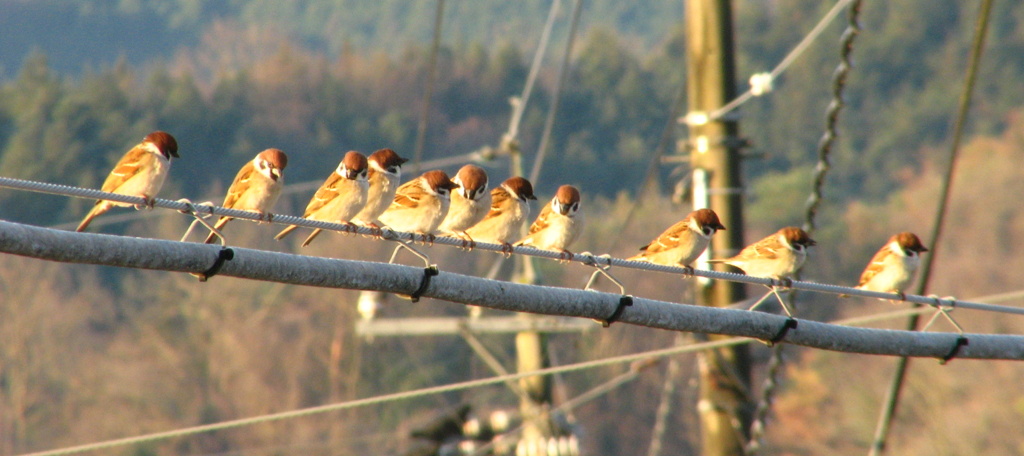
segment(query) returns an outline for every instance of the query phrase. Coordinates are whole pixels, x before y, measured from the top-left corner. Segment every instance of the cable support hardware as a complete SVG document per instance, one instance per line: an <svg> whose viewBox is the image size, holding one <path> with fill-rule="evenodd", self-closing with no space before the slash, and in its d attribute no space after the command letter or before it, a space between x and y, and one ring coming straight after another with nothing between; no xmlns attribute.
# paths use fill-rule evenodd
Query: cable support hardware
<svg viewBox="0 0 1024 456"><path fill-rule="evenodd" d="M1024 308L910 294L901 295L896 293L879 292L829 284L794 280L782 281L766 278L753 277L738 273L660 265L646 262L626 260L603 255L597 256L586 252L567 255L561 252L542 250L527 246L515 246L510 249L502 245L477 241L475 249L502 254L508 253L578 263L589 266L612 266L629 269L650 271L681 275L689 275L718 280L724 280L770 287L783 287L799 290L839 295L843 294L883 300L898 301L934 306L954 307L965 309L1024 315ZM133 204L141 204L144 198L77 187L0 177L0 187L10 188L91 199L104 199ZM371 236L379 233L370 228L313 220L282 214L273 214L269 223L291 225ZM267 215L209 205L192 205L197 213L227 216L245 220L266 222ZM188 204L178 201L153 198L154 207L180 211L189 209ZM445 245L459 248L463 247L463 240L453 237L437 236L433 244ZM392 240L417 241L421 237L413 233L392 231L394 235ZM43 230L61 232L47 228L31 227ZM9 222L0 222L11 225L26 226ZM188 272L203 272L208 266L202 269Z"/></svg>

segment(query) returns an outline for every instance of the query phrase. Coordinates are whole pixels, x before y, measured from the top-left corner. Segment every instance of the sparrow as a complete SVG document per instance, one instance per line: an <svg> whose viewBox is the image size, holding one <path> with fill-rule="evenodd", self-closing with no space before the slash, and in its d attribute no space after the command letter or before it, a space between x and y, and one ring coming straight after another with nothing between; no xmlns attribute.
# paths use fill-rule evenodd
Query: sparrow
<svg viewBox="0 0 1024 456"><path fill-rule="evenodd" d="M522 228L530 213L529 200L536 200L531 183L527 179L520 177L513 177L506 180L498 187L493 189L490 195L491 203L489 211L480 222L466 230L466 234L473 239L485 242L501 244L506 255L511 253L511 242L518 237Z"/></svg>
<svg viewBox="0 0 1024 456"><path fill-rule="evenodd" d="M261 152L252 160L248 162L241 168L229 188L222 206L226 208L258 212L262 219L278 200L284 184L283 172L287 164L287 156L282 150L271 148ZM213 227L219 231L233 218L226 216L221 216ZM218 235L211 231L204 243L213 243Z"/></svg>
<svg viewBox="0 0 1024 456"><path fill-rule="evenodd" d="M394 230L420 234L427 238L433 239L433 232L437 230L447 214L451 203L450 192L458 187L443 170L431 170L404 184L397 189L394 199L388 208L380 217L380 221Z"/></svg>
<svg viewBox="0 0 1024 456"><path fill-rule="evenodd" d="M753 244L746 247L737 255L732 258L709 260L709 263L725 263L743 270L745 274L754 277L769 278L780 280L790 277L803 264L807 255L807 247L816 245L815 241L802 229L795 227L787 227Z"/></svg>
<svg viewBox="0 0 1024 456"><path fill-rule="evenodd" d="M583 220L582 212L580 212L580 193L577 188L570 185L562 185L557 191L550 204L544 206L538 217L529 228L528 235L514 244L516 246L531 246L539 249L560 251L564 260L571 258L572 253L566 249L573 243L582 230Z"/></svg>
<svg viewBox="0 0 1024 456"><path fill-rule="evenodd" d="M712 237L717 231L726 229L721 223L716 213L710 209L700 209L690 213L681 221L671 226L650 243L639 249L643 252L627 259L634 261L644 261L656 264L671 266L683 265L688 266L704 252L708 246Z"/></svg>
<svg viewBox="0 0 1024 456"><path fill-rule="evenodd" d="M392 149L380 149L371 154L368 159L369 165L369 189L365 206L352 220L360 225L378 228L380 224L378 218L389 206L393 200L401 179L401 166L408 160L399 156Z"/></svg>
<svg viewBox="0 0 1024 456"><path fill-rule="evenodd" d="M488 176L483 169L476 165L468 164L460 169L452 181L460 187L452 191L450 209L437 231L461 235L467 237L471 247L474 241L465 231L480 222L488 213L492 200L491 194L488 189Z"/></svg>
<svg viewBox="0 0 1024 456"><path fill-rule="evenodd" d="M753 277L770 278L776 280L789 280L790 276L796 272L806 259L808 247L816 245L815 241L802 229L795 227L787 227L745 248L736 256L725 259L709 260L709 263L726 263L743 270L745 274ZM779 294L776 286L770 286L770 292L753 304L748 310L753 310L772 294L776 296L786 314L792 317L792 312Z"/></svg>
<svg viewBox="0 0 1024 456"><path fill-rule="evenodd" d="M179 158L177 142L173 136L163 131L155 131L144 137L143 141L132 148L121 158L103 183L101 190L107 192L144 197L147 206L152 206L152 200L160 190L168 173L172 157ZM132 204L111 201L99 200L78 226L76 231L83 232L95 217L106 212L115 206L127 207Z"/></svg>
<svg viewBox="0 0 1024 456"><path fill-rule="evenodd" d="M903 296L902 290L912 279L920 263L920 254L929 251L915 234L908 232L901 232L891 237L888 241L874 256L863 272L856 288L864 290L895 293Z"/></svg>
<svg viewBox="0 0 1024 456"><path fill-rule="evenodd" d="M314 220L352 225L350 221L366 204L369 184L367 179L368 169L368 161L364 155L356 151L349 151L333 173L327 179L316 192L306 207L303 217ZM301 245L303 247L308 246L312 241L323 229L317 228L309 235ZM281 240L299 226L291 225L280 232L274 239Z"/></svg>

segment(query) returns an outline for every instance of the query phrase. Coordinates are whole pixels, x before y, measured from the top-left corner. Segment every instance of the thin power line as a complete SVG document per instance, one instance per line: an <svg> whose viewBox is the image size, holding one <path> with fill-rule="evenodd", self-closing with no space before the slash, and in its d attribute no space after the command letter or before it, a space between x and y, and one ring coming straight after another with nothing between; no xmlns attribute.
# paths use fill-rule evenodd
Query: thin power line
<svg viewBox="0 0 1024 456"><path fill-rule="evenodd" d="M939 201L930 236L930 244L931 252L924 258L921 270L921 279L916 290L918 294L927 290L931 277L932 265L937 253L951 193L952 182L963 133L966 124L988 28L992 4L992 0L985 0L980 4L966 78L960 98L958 112L948 156L945 178L941 187ZM884 452L891 423L900 399L906 373L909 367L909 358L901 357L898 362L879 417L869 454L869 456L878 456ZM919 315L909 318L906 326L908 330L916 330L919 323Z"/></svg>
<svg viewBox="0 0 1024 456"><path fill-rule="evenodd" d="M435 11L434 32L428 64L427 78L420 118L418 123L416 141L414 148L413 171L418 175L421 170L421 163L426 140L426 136L431 104L437 76L437 63L442 30L445 0L437 0L437 6Z"/></svg>
<svg viewBox="0 0 1024 456"><path fill-rule="evenodd" d="M531 376L567 373L616 364L642 362L651 359L748 343L753 340L742 338L732 338L715 341L696 343L637 353L530 371L444 385L301 409L184 428L51 450L25 454L20 456L59 456L186 436L268 422L302 417L348 409L399 401L420 397L500 384ZM635 377L636 370L631 369L594 389L559 407L565 409L579 405L599 394ZM859 324L904 316L907 310L837 321L833 324ZM916 309L909 312L923 312L923 309Z"/></svg>
<svg viewBox="0 0 1024 456"><path fill-rule="evenodd" d="M549 12L548 16L532 61L525 85L521 94L515 105L512 117L506 135L508 140L514 140L518 137L519 127L533 90L539 71L542 62L550 41L550 37L557 14L562 0L553 0Z"/></svg>
<svg viewBox="0 0 1024 456"><path fill-rule="evenodd" d="M557 81L552 96L552 100L534 163L529 180L536 185L538 181L543 162L549 145L555 119L561 100L561 92L568 77L569 65L581 15L583 0L574 0L573 17L562 61L559 68Z"/></svg>
<svg viewBox="0 0 1024 456"><path fill-rule="evenodd" d="M841 10L854 0L839 0L801 41L796 47L787 54L784 58L770 73L770 79L773 80L783 73L821 34L830 22L836 18ZM747 91L725 105L709 114L709 120L719 119L751 99L754 95L752 89L748 89Z"/></svg>
<svg viewBox="0 0 1024 456"><path fill-rule="evenodd" d="M845 105L843 95L847 76L852 66L851 57L854 41L860 30L858 23L861 4L859 0L851 2L848 10L847 25L841 36L840 51L840 61L832 76L832 99L826 111L825 131L818 143L818 161L814 173L811 192L805 207L805 221L802 228L810 235L814 235L817 226L816 218L823 199L823 192L828 171L831 169L830 158L835 140L838 136L838 123L839 115ZM751 436L746 448L749 455L754 455L763 447L769 415L779 384L779 377L783 371L785 360L784 355L785 345L778 344L773 347L763 381L762 396L757 404L750 430ZM821 22L811 34L820 33L825 22ZM797 300L795 294L793 299L794 305ZM801 277L798 269L797 278Z"/></svg>

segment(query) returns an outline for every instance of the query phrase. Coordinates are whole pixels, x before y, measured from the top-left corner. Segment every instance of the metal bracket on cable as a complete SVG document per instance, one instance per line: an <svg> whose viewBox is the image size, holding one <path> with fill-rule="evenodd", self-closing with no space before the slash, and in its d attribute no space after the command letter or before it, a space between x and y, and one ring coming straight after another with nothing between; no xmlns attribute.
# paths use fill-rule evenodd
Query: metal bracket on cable
<svg viewBox="0 0 1024 456"><path fill-rule="evenodd" d="M389 228L387 232L383 237L386 239L395 241L397 245L389 261L389 264L394 264L398 253L403 248L424 261L424 274L418 287L414 292L408 295L396 294L415 303L419 301L422 295L428 288L432 277L439 275L440 272L436 264L431 264L429 257L412 246L410 242L404 240L397 237Z"/></svg>
<svg viewBox="0 0 1024 456"><path fill-rule="evenodd" d="M766 341L767 345L770 347L784 340L786 336L791 329L798 329L798 321L790 315L784 323L782 327L777 334L770 339Z"/></svg>
<svg viewBox="0 0 1024 456"><path fill-rule="evenodd" d="M194 219L180 240L180 242L184 242L194 229L197 224L201 224L217 236L220 241L222 247L226 247L226 240L220 231L216 229L204 219L212 217L212 212L209 214L201 214L196 207L197 206L185 197L176 201L186 205L187 209L178 211L184 214L191 215ZM199 204L206 206L213 206L212 202L207 201Z"/></svg>
<svg viewBox="0 0 1024 456"><path fill-rule="evenodd" d="M965 346L969 345L969 341L967 337L961 334L957 338L954 345L951 350L948 354L941 358L940 363L944 365L954 358L958 355L961 348Z"/></svg>
<svg viewBox="0 0 1024 456"><path fill-rule="evenodd" d="M943 316L954 326L958 333L957 339L948 354L940 358L940 364L945 364L956 357L959 353L962 347L969 345L969 339L965 336L962 328L949 313L956 308L956 297L939 298L936 294L927 296L935 301L929 305L935 308L935 312L921 331L926 331L935 321L939 315ZM949 301L949 305L943 305L944 300Z"/></svg>
<svg viewBox="0 0 1024 456"><path fill-rule="evenodd" d="M234 252L230 247L222 246L214 263L211 267L199 274L191 274L196 277L197 277L200 282L206 282L210 278L217 274L223 266L225 262L234 259Z"/></svg>
<svg viewBox="0 0 1024 456"><path fill-rule="evenodd" d="M954 327L961 336L965 333L963 329L948 312L955 310L956 302L956 297L939 298L936 294L927 296L935 301L929 305L935 308L936 312L932 316L926 325L922 328L922 332L927 330L935 321L939 315L945 317ZM943 300L947 300L951 303L948 306L943 304Z"/></svg>
<svg viewBox="0 0 1024 456"><path fill-rule="evenodd" d="M792 279L786 278L781 279L772 279L772 284L768 286L769 291L751 306L747 310L752 311L766 301L769 296L774 295L778 300L783 309L786 313L788 317L793 318L792 312L779 293L778 288L792 289L793 284Z"/></svg>
<svg viewBox="0 0 1024 456"><path fill-rule="evenodd" d="M200 273L189 273L201 282L205 282L217 274L223 266L226 261L231 261L234 257L234 251L226 245L226 240L220 231L216 229L205 220L208 217L212 216L212 213L207 215L200 214L195 205L189 199L182 199L176 200L186 205L187 209L179 211L194 217L194 219L180 241L184 242L193 230L197 223L201 224L217 236L220 241L221 248L213 264L207 269ZM206 202L202 205L213 205L209 202Z"/></svg>
<svg viewBox="0 0 1024 456"><path fill-rule="evenodd" d="M617 306L612 315L602 320L595 320L606 328L619 319L626 308L633 305L633 297L625 293L625 286L609 272L611 267L610 262L610 255L606 254L598 256L595 256L588 252L578 254L584 257L583 264L592 266L596 269L592 274L587 284L584 289L590 291L596 291L593 287L598 277L602 275L619 287L621 296ZM604 259L605 263L598 262L598 258Z"/></svg>

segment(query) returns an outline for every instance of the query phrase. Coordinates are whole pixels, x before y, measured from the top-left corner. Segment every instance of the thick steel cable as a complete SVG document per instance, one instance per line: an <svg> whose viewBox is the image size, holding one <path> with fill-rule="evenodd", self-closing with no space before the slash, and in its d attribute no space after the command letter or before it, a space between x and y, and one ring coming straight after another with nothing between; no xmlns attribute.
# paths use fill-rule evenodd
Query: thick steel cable
<svg viewBox="0 0 1024 456"><path fill-rule="evenodd" d="M434 28L431 50L429 56L426 86L422 103L423 103L418 124L414 150L413 167L414 174L420 174L422 158L425 146L428 123L437 74L437 63L442 31L445 0L437 0L437 6L435 11Z"/></svg>
<svg viewBox="0 0 1024 456"><path fill-rule="evenodd" d="M902 301L950 309L959 308L1024 315L1024 308L960 300L950 297L925 296L910 294L903 296L893 293L878 292L836 285L795 280L781 281L768 278L753 277L738 273L660 265L646 262L626 260L603 255L597 256L588 252L567 254L524 246L512 247L511 253L527 256L577 263L597 268L616 267L722 280L772 287L777 287L839 295L841 294L892 301ZM154 207L186 212L194 211L198 216L219 215L260 222L277 224L290 225L371 236L379 233L369 228L314 220L282 214L261 214L254 212L229 209L217 206L154 198L152 202ZM0 187L91 199L102 199L143 206L146 202L142 197L105 192L93 189L0 177ZM419 242L424 238L418 234L386 230L383 238L390 241ZM432 244L464 248L464 239L437 235ZM477 241L475 249L503 254L507 252L507 246ZM37 228L13 223L0 221L9 225Z"/></svg>
<svg viewBox="0 0 1024 456"><path fill-rule="evenodd" d="M571 58L582 10L583 0L574 0L572 21L562 61L559 68L558 75L547 117L532 170L529 179L535 186L537 185L543 162L548 149L555 119L561 103L561 92L568 77L569 71L569 63Z"/></svg>
<svg viewBox="0 0 1024 456"><path fill-rule="evenodd" d="M849 2L847 25L840 38L840 61L833 73L831 83L832 98L826 111L826 120L825 131L818 143L818 159L812 183L812 190L805 207L805 218L803 229L811 235L816 231L816 217L823 198L823 191L825 180L830 169L830 155L838 135L838 121L839 115L845 105L843 97L847 76L852 66L851 56L855 39L860 32L859 19L861 0ZM784 344L776 344L769 359L762 389L762 396L756 407L750 430L751 437L746 447L747 454L753 456L763 448L768 418L779 383L779 377L784 366ZM794 306L797 300L795 294L792 300Z"/></svg>
<svg viewBox="0 0 1024 456"><path fill-rule="evenodd" d="M916 291L919 295L927 290L931 277L932 264L937 254L943 226L949 204L953 177L975 85L986 38L993 0L985 0L980 4L966 76L959 102L958 112L947 160L947 166L929 242L930 253L924 258L920 273L921 278ZM909 358L901 357L898 362L885 398L869 451L869 456L878 456L884 453L892 421L899 403L909 364ZM906 328L910 330L916 330L919 324L920 316L914 316L908 320Z"/></svg>
<svg viewBox="0 0 1024 456"><path fill-rule="evenodd" d="M1000 359L1024 359L1024 336L920 332L849 328L761 312L690 305L591 290L531 285L491 280L429 268L394 264L315 257L237 247L231 247L231 261L226 261L223 247L205 244L54 230L0 221L0 252L49 261L202 274L218 263L220 276L289 284L356 290L371 290L433 298L451 302L516 312L575 317L604 321L614 314L622 324L672 330L748 337L766 340L776 339L797 345L852 353L941 358ZM799 324L799 330L787 331L780 340L780 331L795 322ZM969 345L962 343L969 336Z"/></svg>

